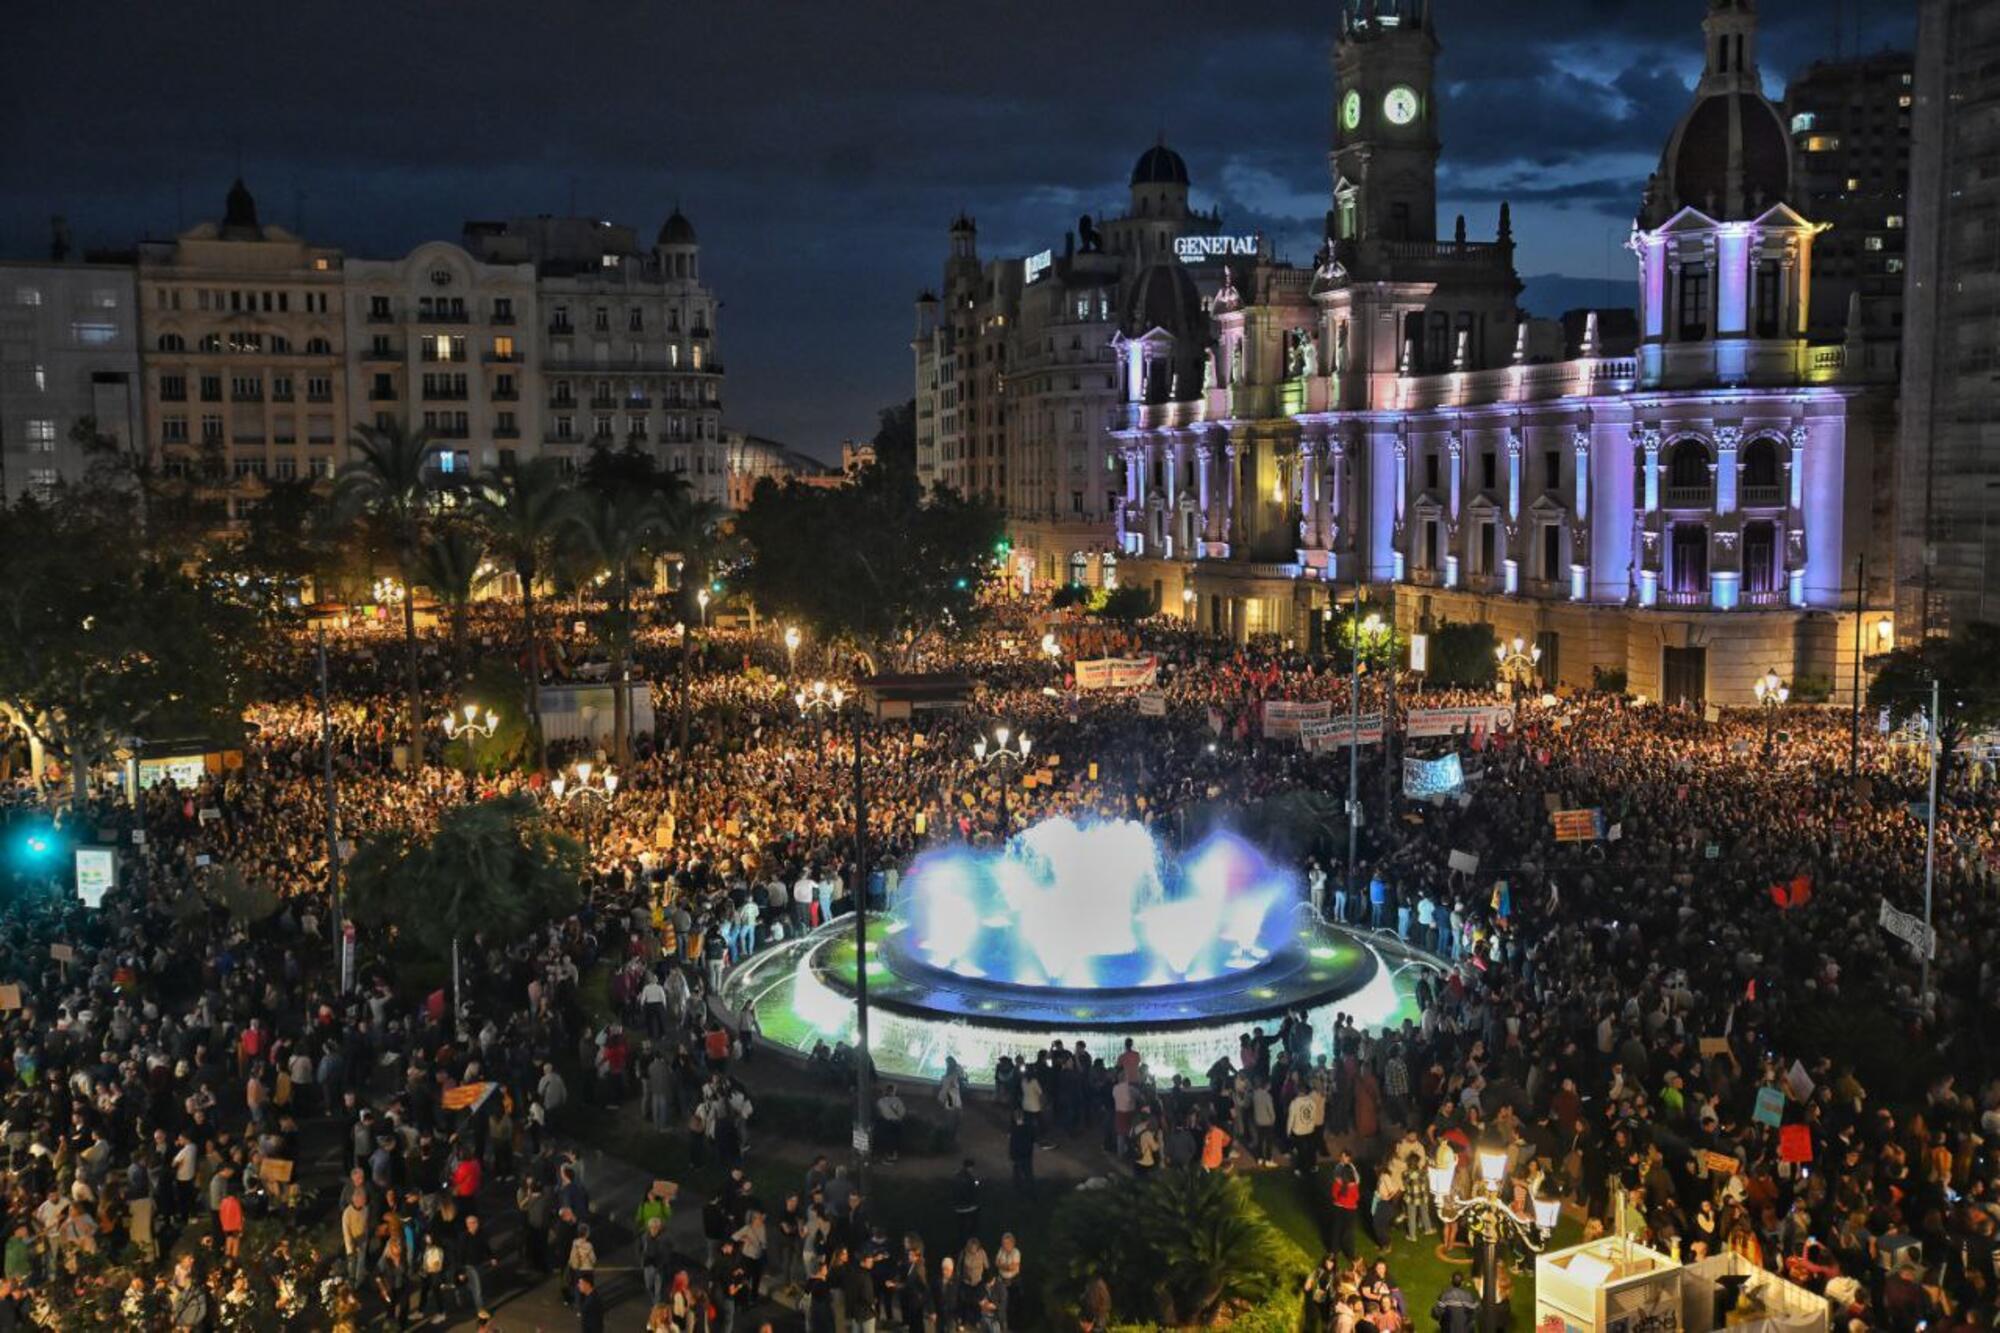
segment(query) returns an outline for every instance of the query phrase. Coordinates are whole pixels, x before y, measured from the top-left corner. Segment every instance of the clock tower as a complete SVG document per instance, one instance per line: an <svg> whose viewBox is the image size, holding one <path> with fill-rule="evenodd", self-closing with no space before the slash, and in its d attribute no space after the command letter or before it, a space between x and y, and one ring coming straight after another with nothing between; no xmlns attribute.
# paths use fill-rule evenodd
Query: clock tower
<svg viewBox="0 0 2000 1333"><path fill-rule="evenodd" d="M1428 0L1343 0L1340 32L1334 50L1336 96L1331 167L1334 205L1328 216L1328 235L1338 241L1384 240L1436 241L1436 169L1440 149L1434 83L1437 43Z"/></svg>

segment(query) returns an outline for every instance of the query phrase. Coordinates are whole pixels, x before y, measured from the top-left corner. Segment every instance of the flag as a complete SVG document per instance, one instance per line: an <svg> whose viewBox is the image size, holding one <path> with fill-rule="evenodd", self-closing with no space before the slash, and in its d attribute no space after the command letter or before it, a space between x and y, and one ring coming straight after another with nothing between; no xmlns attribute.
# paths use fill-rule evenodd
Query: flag
<svg viewBox="0 0 2000 1333"><path fill-rule="evenodd" d="M474 1083L465 1083L446 1090L441 1099L442 1108L449 1111L476 1109L489 1098L497 1086L488 1080Z"/></svg>

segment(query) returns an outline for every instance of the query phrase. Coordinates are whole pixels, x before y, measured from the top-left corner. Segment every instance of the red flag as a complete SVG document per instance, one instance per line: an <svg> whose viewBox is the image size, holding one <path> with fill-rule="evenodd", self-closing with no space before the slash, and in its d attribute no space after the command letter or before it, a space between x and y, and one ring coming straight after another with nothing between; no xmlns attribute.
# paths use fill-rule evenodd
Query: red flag
<svg viewBox="0 0 2000 1333"><path fill-rule="evenodd" d="M1787 888L1781 884L1772 884L1768 891L1771 898L1777 907L1781 910L1787 910L1791 905Z"/></svg>
<svg viewBox="0 0 2000 1333"><path fill-rule="evenodd" d="M1802 907L1810 901L1812 896L1812 886L1810 876L1801 873L1790 883L1790 907Z"/></svg>

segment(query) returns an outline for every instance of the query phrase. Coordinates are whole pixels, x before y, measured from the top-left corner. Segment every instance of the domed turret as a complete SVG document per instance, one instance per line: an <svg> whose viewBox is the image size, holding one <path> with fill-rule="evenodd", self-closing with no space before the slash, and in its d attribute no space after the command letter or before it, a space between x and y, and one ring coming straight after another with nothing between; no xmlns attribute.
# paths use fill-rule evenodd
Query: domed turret
<svg viewBox="0 0 2000 1333"><path fill-rule="evenodd" d="M657 243L661 245L690 246L698 244L696 233L691 223L677 207L663 224L658 234Z"/></svg>
<svg viewBox="0 0 2000 1333"><path fill-rule="evenodd" d="M1792 185L1791 141L1780 112L1764 95L1755 56L1757 20L1755 0L1712 0L1703 26L1707 61L1694 101L1675 128L1647 192L1641 215L1643 224L1656 227L1684 207L1691 207L1718 221L1739 221L1757 217L1774 205L1788 200Z"/></svg>
<svg viewBox="0 0 2000 1333"><path fill-rule="evenodd" d="M1134 187L1145 185L1170 184L1189 185L1189 178L1184 158L1161 142L1143 152L1135 163L1130 176L1129 184Z"/></svg>
<svg viewBox="0 0 2000 1333"><path fill-rule="evenodd" d="M226 239L262 239L263 233L258 218L254 198L243 181L239 176L228 193L220 233Z"/></svg>

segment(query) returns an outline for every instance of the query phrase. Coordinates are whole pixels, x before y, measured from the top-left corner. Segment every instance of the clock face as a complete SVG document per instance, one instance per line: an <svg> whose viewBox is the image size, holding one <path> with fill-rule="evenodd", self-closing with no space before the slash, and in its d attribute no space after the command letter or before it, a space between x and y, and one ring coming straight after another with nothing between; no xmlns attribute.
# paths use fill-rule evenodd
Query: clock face
<svg viewBox="0 0 2000 1333"><path fill-rule="evenodd" d="M1362 100L1359 92L1350 90L1342 100L1342 121L1347 130L1352 131L1359 127L1362 111Z"/></svg>
<svg viewBox="0 0 2000 1333"><path fill-rule="evenodd" d="M1415 119L1419 110L1419 100L1413 90L1406 86L1399 86L1390 90L1385 97L1383 106L1385 115L1392 124L1407 125Z"/></svg>

